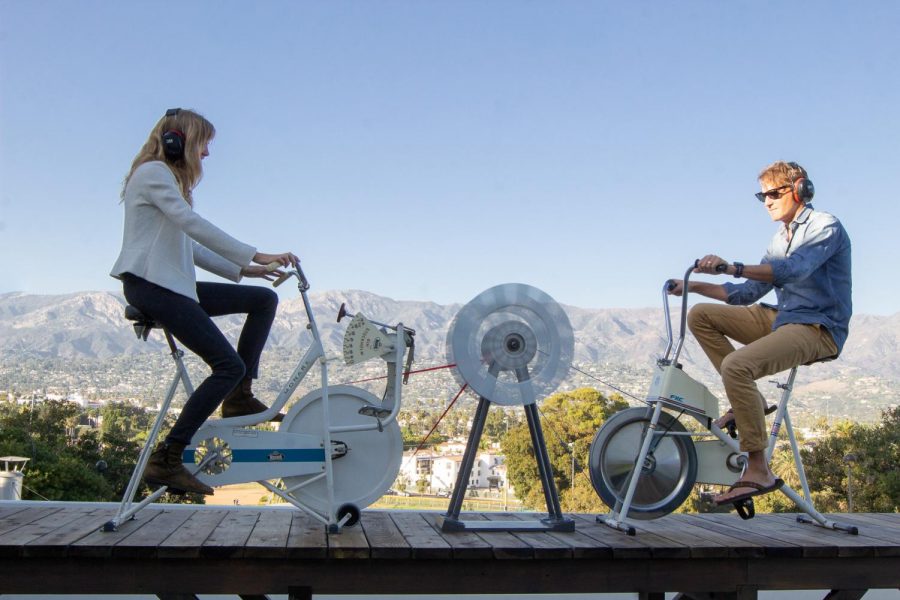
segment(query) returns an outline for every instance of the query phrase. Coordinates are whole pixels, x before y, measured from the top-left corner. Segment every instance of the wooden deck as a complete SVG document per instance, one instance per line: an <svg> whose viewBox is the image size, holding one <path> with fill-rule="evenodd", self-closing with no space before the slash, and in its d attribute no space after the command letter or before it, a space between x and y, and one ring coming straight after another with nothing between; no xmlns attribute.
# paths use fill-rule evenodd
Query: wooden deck
<svg viewBox="0 0 900 600"><path fill-rule="evenodd" d="M793 514L764 514L745 522L733 514L703 515L673 515L654 521L638 522L638 535L632 538L594 522L594 515L575 515L575 533L440 533L433 524L438 513L365 511L361 524L333 536L301 512L277 507L216 507L154 504L112 533L98 530L116 512L113 504L0 502L0 593L106 594L147 593L163 595L181 593L290 594L292 598L309 597L309 592L326 594L530 593L640 592L642 598L661 598L661 591L716 592L716 598L755 598L757 590L822 589L859 590L900 587L900 514L840 514L839 519L859 526L858 536L797 523ZM463 515L467 519L533 519L535 515L483 513Z"/></svg>

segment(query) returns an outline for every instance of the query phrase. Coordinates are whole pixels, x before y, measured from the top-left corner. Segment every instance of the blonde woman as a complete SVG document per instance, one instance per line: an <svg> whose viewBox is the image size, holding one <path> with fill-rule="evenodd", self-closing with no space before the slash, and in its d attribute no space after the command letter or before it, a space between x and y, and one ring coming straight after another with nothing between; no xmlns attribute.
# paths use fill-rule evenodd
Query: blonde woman
<svg viewBox="0 0 900 600"><path fill-rule="evenodd" d="M211 373L188 399L175 425L155 449L144 472L144 481L194 493L213 494L213 490L192 476L182 465L182 450L221 402L224 418L259 413L268 408L253 396L251 385L257 375L259 359L276 313L277 295L268 288L196 281L195 265L237 283L244 277L272 279L283 273L279 270L269 271L267 265L298 266L298 257L290 252L267 254L228 235L194 211L192 192L202 177L202 160L210 155L208 146L216 133L212 123L192 110L170 108L156 125L132 164L121 193L125 211L122 250L110 274L122 281L125 300L162 326L209 365ZM235 313L248 314L235 350L210 318Z"/></svg>

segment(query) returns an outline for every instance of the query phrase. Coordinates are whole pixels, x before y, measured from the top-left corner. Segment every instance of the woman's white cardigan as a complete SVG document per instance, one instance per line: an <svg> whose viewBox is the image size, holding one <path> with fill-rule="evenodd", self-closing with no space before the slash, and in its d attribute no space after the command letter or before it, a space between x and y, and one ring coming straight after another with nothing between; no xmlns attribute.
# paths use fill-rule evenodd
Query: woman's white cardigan
<svg viewBox="0 0 900 600"><path fill-rule="evenodd" d="M173 173L164 162L154 161L140 165L133 173L126 187L123 201L125 210L123 240L121 252L110 274L117 278L127 272L197 301L195 265L235 282L241 279L241 267L248 266L257 249L239 241L198 215L184 199Z"/></svg>

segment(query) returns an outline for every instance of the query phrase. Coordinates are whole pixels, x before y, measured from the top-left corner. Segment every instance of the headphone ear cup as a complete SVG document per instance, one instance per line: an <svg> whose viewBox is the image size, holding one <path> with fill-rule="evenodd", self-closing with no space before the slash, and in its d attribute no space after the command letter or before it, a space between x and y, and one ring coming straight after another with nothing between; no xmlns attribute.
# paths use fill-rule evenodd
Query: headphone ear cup
<svg viewBox="0 0 900 600"><path fill-rule="evenodd" d="M793 198L795 202L809 202L814 197L814 187L812 181L806 178L798 178L793 185Z"/></svg>
<svg viewBox="0 0 900 600"><path fill-rule="evenodd" d="M162 139L164 154L169 160L176 161L182 159L184 155L184 140L185 136L182 132L175 130L170 130L162 133Z"/></svg>

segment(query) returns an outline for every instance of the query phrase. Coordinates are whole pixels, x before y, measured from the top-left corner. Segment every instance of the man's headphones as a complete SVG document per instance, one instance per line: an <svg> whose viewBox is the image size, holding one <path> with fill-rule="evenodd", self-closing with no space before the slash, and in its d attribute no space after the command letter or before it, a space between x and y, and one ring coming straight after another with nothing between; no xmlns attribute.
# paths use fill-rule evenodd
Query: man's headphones
<svg viewBox="0 0 900 600"><path fill-rule="evenodd" d="M165 157L174 162L184 158L185 144L186 137L183 131L175 129L171 129L164 132L161 136ZM181 112L180 108L167 109L165 117L176 116Z"/></svg>
<svg viewBox="0 0 900 600"><path fill-rule="evenodd" d="M812 181L807 177L802 176L792 181L792 189L793 199L796 203L805 202L807 203L811 201L815 193L815 189ZM797 163L787 163L792 167L803 172Z"/></svg>

